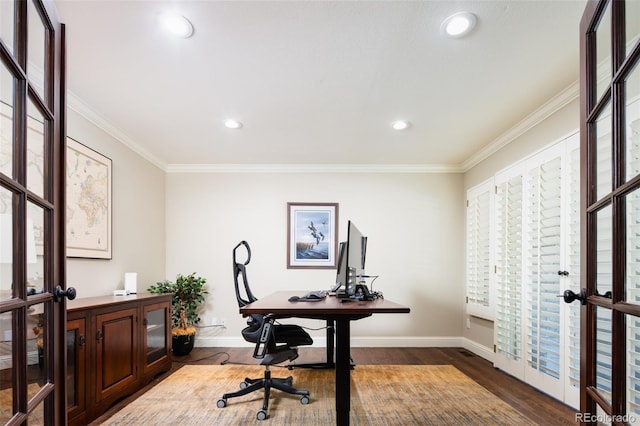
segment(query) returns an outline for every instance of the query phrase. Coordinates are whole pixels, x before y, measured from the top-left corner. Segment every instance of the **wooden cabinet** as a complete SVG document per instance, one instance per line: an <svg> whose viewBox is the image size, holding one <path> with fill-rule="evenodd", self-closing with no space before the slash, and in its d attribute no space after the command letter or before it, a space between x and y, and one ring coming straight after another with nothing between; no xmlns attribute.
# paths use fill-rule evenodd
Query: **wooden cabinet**
<svg viewBox="0 0 640 426"><path fill-rule="evenodd" d="M171 356L170 313L171 295L140 294L125 296L113 296L78 299L68 302L67 317L67 391L69 424L86 424L103 413L118 400L139 390L157 375L170 369L172 361Z"/></svg>

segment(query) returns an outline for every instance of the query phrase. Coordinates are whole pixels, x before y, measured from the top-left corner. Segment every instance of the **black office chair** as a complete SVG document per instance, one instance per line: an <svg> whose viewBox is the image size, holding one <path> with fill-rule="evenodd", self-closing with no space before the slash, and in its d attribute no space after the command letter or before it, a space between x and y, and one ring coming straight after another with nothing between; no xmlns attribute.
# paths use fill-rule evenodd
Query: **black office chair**
<svg viewBox="0 0 640 426"><path fill-rule="evenodd" d="M257 412L257 420L263 420L267 418L270 389L274 388L290 394L300 395L301 404L309 404L309 392L305 390L299 390L292 387L293 378L290 376L286 378L271 378L270 366L287 361L292 361L298 357L298 345L311 345L313 341L309 334L299 326L290 324L275 324L275 318L269 315L251 314L247 322L248 326L241 331L244 340L256 344L253 357L260 360L259 364L265 366L264 378L255 379L245 378L240 385L240 390L232 393L225 393L217 402L217 407L222 408L227 405L227 399L247 394L264 388L263 408ZM247 278L246 265L250 262L251 254L249 244L245 241L241 241L233 250L233 259L234 281L236 296L240 308L259 299L252 294ZM244 262L238 262L236 252L242 246L246 247L247 257ZM242 276L242 288L238 278Z"/></svg>

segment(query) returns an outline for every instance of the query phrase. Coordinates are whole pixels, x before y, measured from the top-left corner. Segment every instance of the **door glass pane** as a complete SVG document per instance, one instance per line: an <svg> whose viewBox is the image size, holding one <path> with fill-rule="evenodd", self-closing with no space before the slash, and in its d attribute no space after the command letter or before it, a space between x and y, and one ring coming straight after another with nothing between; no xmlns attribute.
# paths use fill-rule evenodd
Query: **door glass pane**
<svg viewBox="0 0 640 426"><path fill-rule="evenodd" d="M625 14L626 22L625 20L626 43L626 54L628 55L633 47L637 42L640 37L640 1L627 1L625 4Z"/></svg>
<svg viewBox="0 0 640 426"><path fill-rule="evenodd" d="M12 193L4 188L0 187L0 300L12 299L13 295L12 287L13 277L13 226L12 203Z"/></svg>
<svg viewBox="0 0 640 426"><path fill-rule="evenodd" d="M611 116L611 104L609 103L596 122L596 168L595 172L596 184L596 199L598 200L611 192L612 188L612 135L611 131L612 127Z"/></svg>
<svg viewBox="0 0 640 426"><path fill-rule="evenodd" d="M13 394L12 349L12 312L0 313L0 392L3 396L0 399L0 422L4 425L12 415Z"/></svg>
<svg viewBox="0 0 640 426"><path fill-rule="evenodd" d="M611 43L611 2L609 2L597 28L596 33L596 93L597 99L600 99L610 86L612 76Z"/></svg>
<svg viewBox="0 0 640 426"><path fill-rule="evenodd" d="M36 9L33 1L28 1L28 48L28 57L27 76L31 85L41 95L46 92L44 86L45 58L45 52L46 34L43 22L39 14Z"/></svg>
<svg viewBox="0 0 640 426"><path fill-rule="evenodd" d="M37 195L44 197L45 164L44 121L44 117L31 101L28 105L27 134L27 187Z"/></svg>
<svg viewBox="0 0 640 426"><path fill-rule="evenodd" d="M13 52L15 27L14 24L14 1L0 1L0 38L10 52Z"/></svg>
<svg viewBox="0 0 640 426"><path fill-rule="evenodd" d="M640 189L637 189L625 197L626 207L627 233L626 231L626 271L625 294L625 300L630 303L640 304Z"/></svg>
<svg viewBox="0 0 640 426"><path fill-rule="evenodd" d="M612 385L611 381L612 375L612 321L611 310L597 306L596 309L596 338L595 348L596 352L595 356L596 360L595 370L596 374L595 384L600 393L607 402L611 403L611 393Z"/></svg>
<svg viewBox="0 0 640 426"><path fill-rule="evenodd" d="M0 172L10 177L13 177L13 116L13 88L14 80L12 75L0 61ZM4 2L0 1L0 8Z"/></svg>
<svg viewBox="0 0 640 426"><path fill-rule="evenodd" d="M44 401L42 401L29 413L28 418L28 423L30 426L34 425L38 426L45 425L44 416Z"/></svg>
<svg viewBox="0 0 640 426"><path fill-rule="evenodd" d="M27 311L27 357L26 361L27 369L27 394L29 399L33 398L40 388L44 383L44 373L45 363L44 350L46 339L46 324L43 304L37 304L29 307Z"/></svg>
<svg viewBox="0 0 640 426"><path fill-rule="evenodd" d="M626 101L625 118L626 124L625 128L626 138L626 180L628 181L640 173L640 67L636 66L635 70L628 76L625 82L625 97Z"/></svg>
<svg viewBox="0 0 640 426"><path fill-rule="evenodd" d="M44 237L44 210L40 207L30 202L27 204L27 232L26 236L27 252L27 280L28 278L27 289L29 295L35 294L43 292L44 284L44 253L43 249Z"/></svg>
<svg viewBox="0 0 640 426"><path fill-rule="evenodd" d="M607 206L596 213L596 290L600 296L612 291L612 210L611 206Z"/></svg>
<svg viewBox="0 0 640 426"><path fill-rule="evenodd" d="M640 318L628 315L626 323L628 328L627 331L627 382L627 412L640 420Z"/></svg>

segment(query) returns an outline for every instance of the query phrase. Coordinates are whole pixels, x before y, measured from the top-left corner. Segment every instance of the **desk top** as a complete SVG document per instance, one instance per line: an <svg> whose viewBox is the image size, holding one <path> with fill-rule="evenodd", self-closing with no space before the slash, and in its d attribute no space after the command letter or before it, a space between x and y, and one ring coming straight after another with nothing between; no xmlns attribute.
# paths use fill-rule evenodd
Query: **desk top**
<svg viewBox="0 0 640 426"><path fill-rule="evenodd" d="M289 302L288 300L291 296L305 294L298 291L278 291L256 301L244 307L240 308L240 313L245 314L265 314L269 313L278 315L302 317L303 316L329 315L337 317L359 315L366 316L376 313L410 313L410 308L385 299L377 299L373 301L354 301L343 303L344 299L333 296L328 296L324 299L320 301L308 302L303 301Z"/></svg>

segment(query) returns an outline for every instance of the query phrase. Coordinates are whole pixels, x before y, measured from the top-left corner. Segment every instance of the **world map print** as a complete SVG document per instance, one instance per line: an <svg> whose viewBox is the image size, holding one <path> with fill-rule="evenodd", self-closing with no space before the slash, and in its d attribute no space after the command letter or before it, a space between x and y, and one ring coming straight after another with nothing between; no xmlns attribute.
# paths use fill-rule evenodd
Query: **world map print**
<svg viewBox="0 0 640 426"><path fill-rule="evenodd" d="M72 257L105 258L111 259L111 160L70 138L67 138L67 197L66 220L67 256Z"/></svg>

